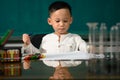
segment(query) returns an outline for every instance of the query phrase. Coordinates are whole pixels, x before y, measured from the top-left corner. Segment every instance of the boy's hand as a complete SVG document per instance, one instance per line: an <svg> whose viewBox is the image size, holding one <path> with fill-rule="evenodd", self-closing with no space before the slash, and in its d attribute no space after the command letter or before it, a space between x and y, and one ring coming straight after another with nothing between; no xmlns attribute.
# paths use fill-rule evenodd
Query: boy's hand
<svg viewBox="0 0 120 80"><path fill-rule="evenodd" d="M23 60L23 69L30 69L31 68L30 63L31 65L31 61L29 60Z"/></svg>
<svg viewBox="0 0 120 80"><path fill-rule="evenodd" d="M27 34L23 34L22 39L25 45L29 45L31 41L30 40L30 36Z"/></svg>

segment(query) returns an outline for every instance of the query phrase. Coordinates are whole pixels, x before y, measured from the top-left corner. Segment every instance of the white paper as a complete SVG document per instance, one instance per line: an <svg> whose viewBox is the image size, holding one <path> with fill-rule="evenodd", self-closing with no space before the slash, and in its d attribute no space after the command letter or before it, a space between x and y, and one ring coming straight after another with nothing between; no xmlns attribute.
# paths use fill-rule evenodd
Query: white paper
<svg viewBox="0 0 120 80"><path fill-rule="evenodd" d="M42 54L46 57L44 58L39 59L41 60L83 60L96 59L103 59L105 56L103 54L99 54L87 53L79 51L75 51L73 52L68 52L54 53L44 53ZM23 60L25 56L23 56L22 58Z"/></svg>
<svg viewBox="0 0 120 80"><path fill-rule="evenodd" d="M56 53L44 53L44 54L46 57L42 59L39 60L86 60L90 59L90 57L89 53L87 53L79 51L73 51L75 52L70 52Z"/></svg>

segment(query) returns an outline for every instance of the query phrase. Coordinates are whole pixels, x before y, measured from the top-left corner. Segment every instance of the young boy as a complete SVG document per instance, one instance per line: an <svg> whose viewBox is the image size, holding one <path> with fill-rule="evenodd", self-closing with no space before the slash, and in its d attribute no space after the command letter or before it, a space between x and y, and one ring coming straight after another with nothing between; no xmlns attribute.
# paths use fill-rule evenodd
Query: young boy
<svg viewBox="0 0 120 80"><path fill-rule="evenodd" d="M70 5L65 2L61 1L57 1L53 3L49 6L49 13L48 24L51 25L54 30L54 32L46 35L46 36L43 37L42 42L40 46L40 49L35 48L31 43L30 40L29 36L27 34L23 34L23 40L24 44L23 48L27 50L25 51L31 51L28 53L34 53L38 52L43 53L56 53L69 52L78 51L78 50L80 51L87 52L87 45L85 41L78 35L77 34L69 33L68 31L70 27L71 22L72 24L73 17L72 19L72 14ZM65 68L73 66L77 66L77 65L81 64L81 61L42 61L47 65L53 67L55 67L57 70L59 66L60 68L60 66Z"/></svg>

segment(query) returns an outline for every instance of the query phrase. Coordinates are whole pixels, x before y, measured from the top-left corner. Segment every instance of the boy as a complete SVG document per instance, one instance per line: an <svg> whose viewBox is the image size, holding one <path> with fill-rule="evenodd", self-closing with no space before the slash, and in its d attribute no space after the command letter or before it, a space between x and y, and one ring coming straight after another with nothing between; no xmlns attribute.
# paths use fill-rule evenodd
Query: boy
<svg viewBox="0 0 120 80"><path fill-rule="evenodd" d="M40 49L39 50L36 48L31 44L29 36L27 34L23 34L23 40L24 44L23 48L31 52L28 53L34 53L38 52L43 53L58 53L67 52L78 51L78 50L80 51L87 52L87 45L85 41L78 35L77 34L69 33L68 30L73 19L72 18L72 14L70 5L65 2L61 1L57 1L53 3L49 6L49 13L48 24L52 26L54 30L54 32L46 35L46 36L43 37L42 42L40 46ZM82 61L42 61L47 65L53 67L55 67L57 71L58 67L60 69L61 67L65 68L66 71L67 69L67 67L76 66L82 63L80 62Z"/></svg>

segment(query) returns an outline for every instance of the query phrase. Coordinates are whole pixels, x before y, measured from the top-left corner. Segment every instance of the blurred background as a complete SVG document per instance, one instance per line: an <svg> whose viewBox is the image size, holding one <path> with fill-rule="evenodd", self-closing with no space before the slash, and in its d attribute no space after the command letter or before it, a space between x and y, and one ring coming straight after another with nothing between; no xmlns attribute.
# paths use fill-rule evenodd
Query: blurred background
<svg viewBox="0 0 120 80"><path fill-rule="evenodd" d="M12 37L20 37L23 33L34 34L45 34L49 33L53 31L51 27L49 26L47 22L48 14L48 6L53 2L58 0L0 0L0 36L3 36L5 32L9 29L13 29L14 31ZM72 26L71 24L70 32L79 34L84 37L85 37L88 35L89 29L86 23L91 22L96 22L99 24L97 25L99 29L99 27L103 22L106 24L108 32L109 31L110 31L111 26L116 25L116 23L120 22L120 9L119 11L120 5L119 6L120 0L62 0L67 2L71 5L72 9L73 21L74 19Z"/></svg>
<svg viewBox="0 0 120 80"><path fill-rule="evenodd" d="M86 65L86 61L79 66L74 68L71 68L71 72L72 72L76 79L81 78L85 79L86 78L90 79L94 78L109 79L120 79L120 8L120 0L61 0L59 1L64 1L69 3L70 4L72 8L73 24L71 24L71 27L69 31L72 33L76 33L82 36L82 37L88 44L88 49L89 53L99 54L104 54L104 59L96 59L90 60ZM3 78L9 78L9 80L12 75L11 79L15 79L13 78L16 77L20 79L25 78L35 78L37 75L37 78L48 78L52 73L52 69L44 65L35 61L31 64L33 68L27 71L26 71L22 68L21 57L21 48L23 44L22 39L22 37L21 39L23 33L27 33L31 35L40 34L40 40L37 39L39 38L34 38L38 41L30 40L34 42L40 42L42 37L46 34L53 32L53 31L52 27L48 25L47 21L48 15L48 6L53 2L59 0L0 0L0 43L5 41L9 32L8 30L14 30L13 34L10 37L7 43L7 44L0 46L0 79ZM39 68L40 65L43 68Z"/></svg>

